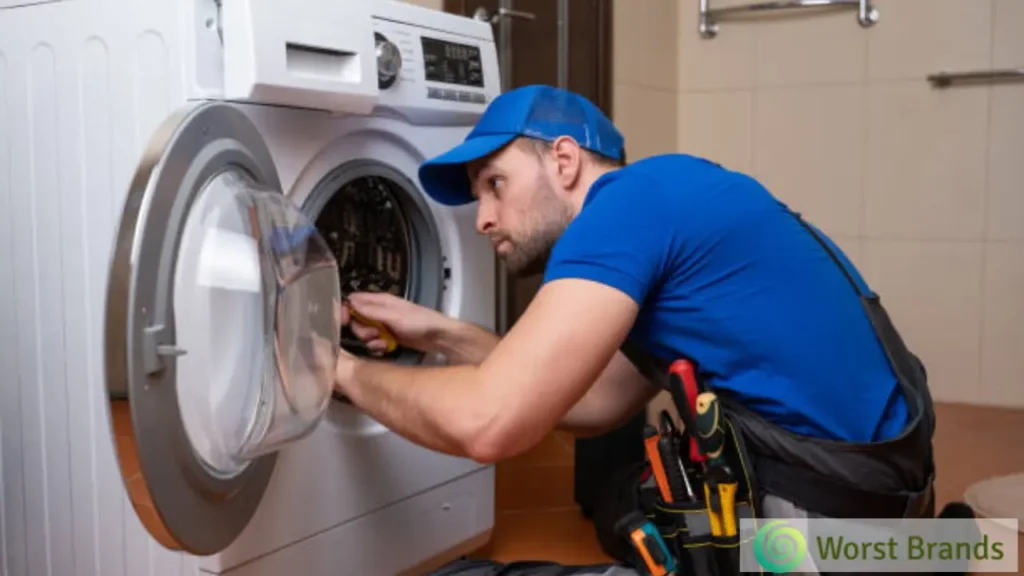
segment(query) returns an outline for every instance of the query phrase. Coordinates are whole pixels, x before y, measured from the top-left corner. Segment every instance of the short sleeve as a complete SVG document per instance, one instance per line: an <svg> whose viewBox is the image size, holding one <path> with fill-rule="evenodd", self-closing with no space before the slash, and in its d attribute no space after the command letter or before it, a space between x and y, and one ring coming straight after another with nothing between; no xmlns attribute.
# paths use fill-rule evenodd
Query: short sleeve
<svg viewBox="0 0 1024 576"><path fill-rule="evenodd" d="M544 283L563 278L580 278L602 283L624 292L641 306L651 290L663 277L672 249L671 210L661 202L663 192L655 189L635 176L596 184L579 215L572 221L553 249L548 262L544 278Z"/></svg>

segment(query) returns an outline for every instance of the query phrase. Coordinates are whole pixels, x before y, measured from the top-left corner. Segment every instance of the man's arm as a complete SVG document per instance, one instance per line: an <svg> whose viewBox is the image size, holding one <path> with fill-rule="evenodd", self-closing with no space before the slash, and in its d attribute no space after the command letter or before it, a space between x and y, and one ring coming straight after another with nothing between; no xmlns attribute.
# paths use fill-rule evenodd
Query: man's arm
<svg viewBox="0 0 1024 576"><path fill-rule="evenodd" d="M558 427L577 436L585 437L601 435L625 423L642 409L658 394L659 390L648 381L622 353L618 352L585 395L569 412L562 420Z"/></svg>
<svg viewBox="0 0 1024 576"><path fill-rule="evenodd" d="M624 355L620 352L615 355L583 397L560 422L558 428L583 437L600 435L623 424L643 408L658 392ZM478 326L454 319L435 335L432 342L433 350L444 354L452 364L480 364L497 345L500 339L496 334Z"/></svg>
<svg viewBox="0 0 1024 576"><path fill-rule="evenodd" d="M583 396L609 364L634 322L639 307L629 295L598 282L570 278L552 281L542 287L521 318L480 365L420 368L349 358L339 363L338 384L356 405L400 435L432 449L485 462L506 458L526 450L552 430Z"/></svg>
<svg viewBox="0 0 1024 576"><path fill-rule="evenodd" d="M451 364L480 364L490 354L500 341L500 337L494 333L476 325L450 318L451 321L431 339L432 351L443 353Z"/></svg>

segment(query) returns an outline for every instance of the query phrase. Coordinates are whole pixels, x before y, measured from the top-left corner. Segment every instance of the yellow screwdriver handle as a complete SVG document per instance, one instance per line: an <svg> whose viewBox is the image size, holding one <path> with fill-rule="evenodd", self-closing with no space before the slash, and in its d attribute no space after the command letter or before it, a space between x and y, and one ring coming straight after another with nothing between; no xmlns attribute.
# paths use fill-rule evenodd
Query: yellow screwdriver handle
<svg viewBox="0 0 1024 576"><path fill-rule="evenodd" d="M721 521L722 519L722 534L727 537L735 536L738 532L735 506L735 499L737 488L737 483L719 483L718 488L722 510Z"/></svg>
<svg viewBox="0 0 1024 576"><path fill-rule="evenodd" d="M738 531L735 509L735 497L737 489L737 483L717 483L717 491L722 512L717 512L711 507L712 487L708 484L704 484L705 494L705 500L708 504L708 511L712 535L728 537L736 535Z"/></svg>
<svg viewBox="0 0 1024 576"><path fill-rule="evenodd" d="M377 328L379 333L378 337L385 341L386 347L386 352L390 353L397 349L398 344L397 340L384 324L378 321L366 317L358 312L350 306L349 310L353 318L360 323Z"/></svg>
<svg viewBox="0 0 1024 576"><path fill-rule="evenodd" d="M709 517L710 525L710 529L713 536L722 536L723 532L722 519L718 512L715 511L712 502L711 488L709 484L705 483L704 486L705 500Z"/></svg>

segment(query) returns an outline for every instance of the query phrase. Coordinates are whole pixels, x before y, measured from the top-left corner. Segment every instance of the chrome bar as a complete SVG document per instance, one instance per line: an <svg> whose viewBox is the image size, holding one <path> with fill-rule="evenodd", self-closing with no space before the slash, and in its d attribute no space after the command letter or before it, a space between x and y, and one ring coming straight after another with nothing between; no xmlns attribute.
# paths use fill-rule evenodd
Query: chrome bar
<svg viewBox="0 0 1024 576"><path fill-rule="evenodd" d="M724 17L738 14L809 8L858 8L858 20L862 27L869 27L876 23L879 18L878 10L874 8L870 0L782 0L762 2L751 4L730 6L714 9L710 7L711 0L699 0L699 32L703 38L712 38L716 36L718 31L718 21Z"/></svg>
<svg viewBox="0 0 1024 576"><path fill-rule="evenodd" d="M926 79L936 87L944 88L956 83L998 82L1013 81L1024 81L1024 68L1011 68L1009 69L1000 69L984 71L963 72L953 73L945 72L929 75Z"/></svg>
<svg viewBox="0 0 1024 576"><path fill-rule="evenodd" d="M532 21L536 19L536 15L535 14L519 10L509 8L501 7L496 14L496 18L506 17L505 16L518 18Z"/></svg>

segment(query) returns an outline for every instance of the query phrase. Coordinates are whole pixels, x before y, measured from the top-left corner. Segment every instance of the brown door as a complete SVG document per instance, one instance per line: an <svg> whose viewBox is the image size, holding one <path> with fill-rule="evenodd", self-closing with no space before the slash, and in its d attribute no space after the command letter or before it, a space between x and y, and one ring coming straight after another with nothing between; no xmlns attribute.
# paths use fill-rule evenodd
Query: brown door
<svg viewBox="0 0 1024 576"><path fill-rule="evenodd" d="M531 84L561 85L559 75L559 0L445 0L445 11L471 16L481 7L490 15L496 14L499 7L533 15L533 19L511 16L499 18L495 24L495 33L503 79L503 90ZM566 87L589 98L612 120L612 0L568 0L568 50L566 56ZM640 413L633 420L601 437L576 440L574 454L574 499L588 518L599 493L600 480L624 466L643 461L643 426L647 420L646 414ZM540 286L542 275L532 277L511 278L499 285L499 301L504 299L507 315L499 315L499 330L511 326L526 308Z"/></svg>
<svg viewBox="0 0 1024 576"><path fill-rule="evenodd" d="M532 18L507 16L495 22L495 34L506 83L503 90L533 84L560 85L558 44L559 18L557 0L445 0L444 11L472 16L482 7L488 15L497 15L500 5L521 13L531 14ZM611 1L606 0L568 0L568 15L567 88L589 98L611 118L612 101L611 57L612 21ZM505 287L507 314L506 326L511 326L524 310L539 288L543 276L511 278ZM507 33L508 41L502 36Z"/></svg>

